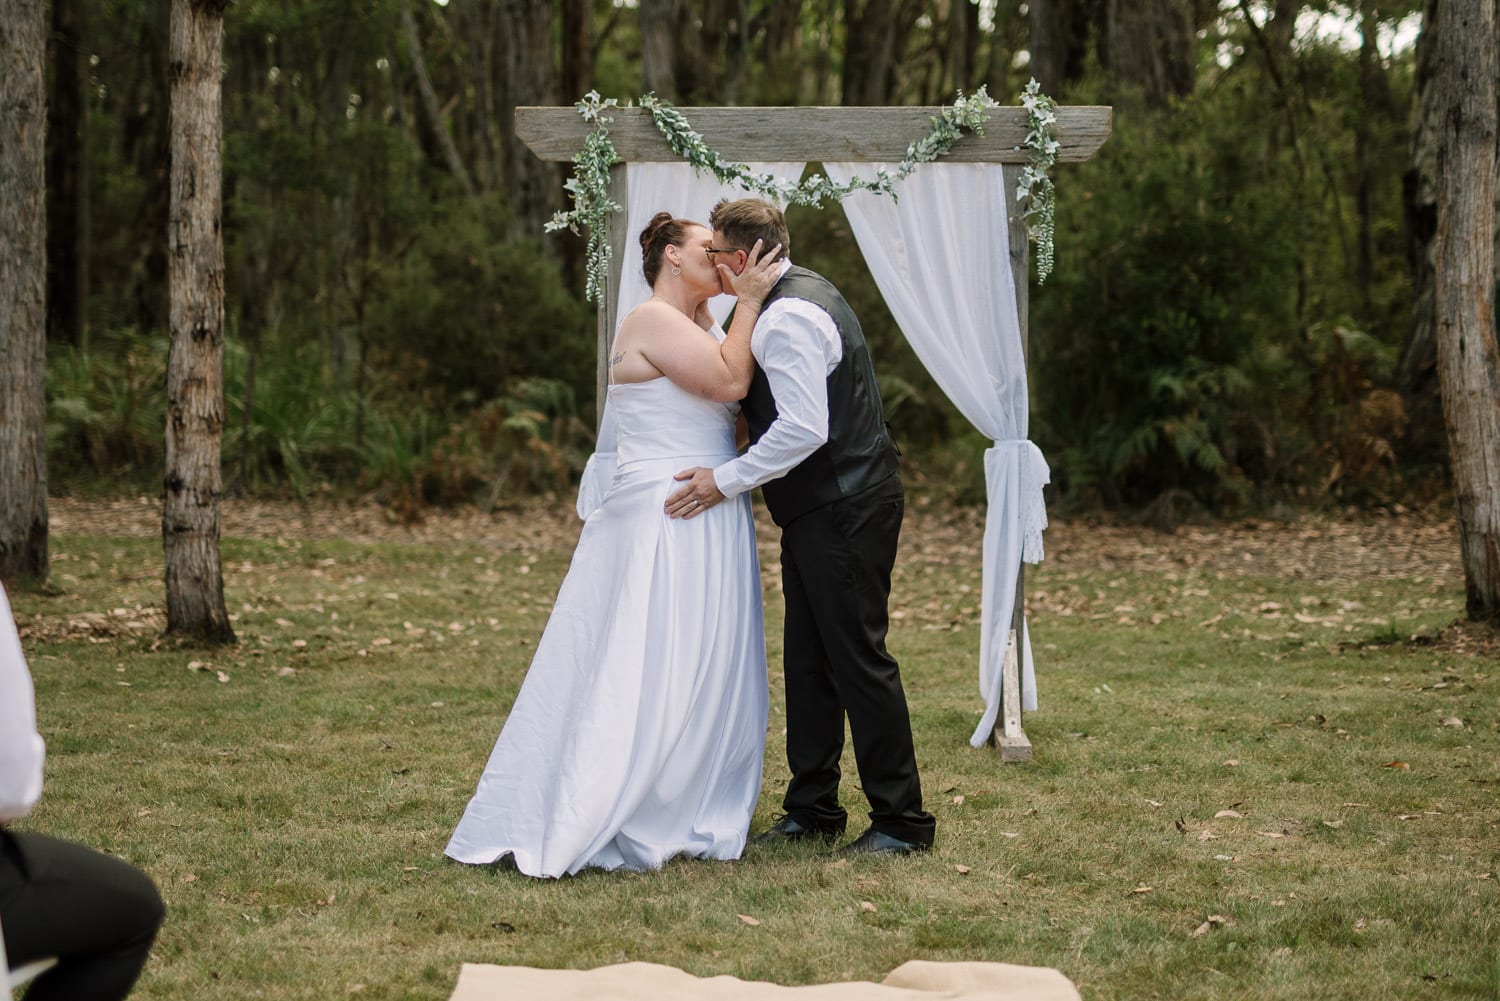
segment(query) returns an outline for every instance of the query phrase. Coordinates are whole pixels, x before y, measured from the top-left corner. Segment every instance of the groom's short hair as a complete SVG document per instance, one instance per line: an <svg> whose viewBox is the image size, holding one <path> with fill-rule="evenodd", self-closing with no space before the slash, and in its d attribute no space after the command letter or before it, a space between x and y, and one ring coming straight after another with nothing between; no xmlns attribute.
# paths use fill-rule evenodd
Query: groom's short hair
<svg viewBox="0 0 1500 1001"><path fill-rule="evenodd" d="M750 251L757 239L762 241L762 252L768 252L777 245L781 246L781 257L786 258L790 252L790 239L782 211L771 202L756 198L743 198L735 200L725 199L715 205L709 216L709 228L721 233L732 248Z"/></svg>

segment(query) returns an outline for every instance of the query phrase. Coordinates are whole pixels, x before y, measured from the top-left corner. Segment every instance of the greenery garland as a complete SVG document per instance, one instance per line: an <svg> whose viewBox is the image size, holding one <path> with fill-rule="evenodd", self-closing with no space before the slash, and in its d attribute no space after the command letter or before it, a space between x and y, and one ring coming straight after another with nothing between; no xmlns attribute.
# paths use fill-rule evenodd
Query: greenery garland
<svg viewBox="0 0 1500 1001"><path fill-rule="evenodd" d="M820 207L825 199L839 200L860 189L897 198L896 185L923 163L930 163L948 152L966 130L982 135L991 110L999 106L982 87L968 98L960 91L954 105L942 108L929 135L908 145L905 156L894 171L878 168L873 178L854 177L848 184L838 184L822 173L797 181L779 179L769 172L755 176L745 164L729 163L707 145L678 109L650 93L639 98L639 106L650 111L656 127L674 151L699 172L709 171L721 182L784 204ZM557 212L545 228L547 232L588 230L586 297L597 303L604 287L612 250L604 240L606 215L621 208L608 197L610 167L621 160L609 137L610 111L622 107L616 99L604 99L594 90L575 104L585 121L595 126L574 160L574 175L564 184L574 203L570 210ZM1025 200L1029 232L1038 243L1037 266L1039 281L1045 281L1053 266L1053 185L1048 175L1061 145L1053 137L1056 121L1053 102L1041 92L1039 84L1033 79L1022 94L1030 125L1026 143L1030 158L1017 189L1017 200Z"/></svg>
<svg viewBox="0 0 1500 1001"><path fill-rule="evenodd" d="M1054 266L1055 192L1050 173L1061 147L1055 136L1056 116L1052 99L1041 92L1039 83L1033 78L1023 90L1020 101L1027 111L1029 130L1025 142L1030 162L1022 172L1016 191L1017 202L1026 204L1024 215L1030 236L1037 243L1036 270L1039 283L1044 283Z"/></svg>

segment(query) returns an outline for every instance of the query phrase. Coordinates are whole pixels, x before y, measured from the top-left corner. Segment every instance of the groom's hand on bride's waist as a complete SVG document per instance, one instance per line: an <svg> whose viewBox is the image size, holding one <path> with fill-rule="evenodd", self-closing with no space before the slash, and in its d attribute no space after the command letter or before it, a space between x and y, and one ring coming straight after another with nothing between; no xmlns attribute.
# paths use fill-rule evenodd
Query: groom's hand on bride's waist
<svg viewBox="0 0 1500 1001"><path fill-rule="evenodd" d="M725 495L719 491L712 469L704 467L697 467L677 473L673 479L685 483L667 498L663 511L671 518L689 519L725 500Z"/></svg>

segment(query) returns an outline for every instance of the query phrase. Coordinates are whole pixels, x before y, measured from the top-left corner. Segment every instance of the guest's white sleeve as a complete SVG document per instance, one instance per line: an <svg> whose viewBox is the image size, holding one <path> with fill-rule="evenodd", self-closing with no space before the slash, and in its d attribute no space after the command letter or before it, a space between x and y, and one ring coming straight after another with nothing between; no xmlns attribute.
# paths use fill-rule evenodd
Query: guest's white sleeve
<svg viewBox="0 0 1500 1001"><path fill-rule="evenodd" d="M41 795L45 746L36 726L33 686L5 590L0 586L0 822L6 822L26 816Z"/></svg>
<svg viewBox="0 0 1500 1001"><path fill-rule="evenodd" d="M836 326L826 310L804 299L785 298L776 301L759 317L752 335L752 352L767 377L778 415L762 437L745 453L713 470L719 491L731 498L786 474L824 444L828 438L827 377L842 358L842 343Z"/></svg>

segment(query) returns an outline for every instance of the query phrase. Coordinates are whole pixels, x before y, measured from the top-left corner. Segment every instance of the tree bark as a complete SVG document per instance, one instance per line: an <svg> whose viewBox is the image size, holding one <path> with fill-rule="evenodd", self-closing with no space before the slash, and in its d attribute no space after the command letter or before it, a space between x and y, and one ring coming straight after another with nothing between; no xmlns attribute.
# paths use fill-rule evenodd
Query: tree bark
<svg viewBox="0 0 1500 1001"><path fill-rule="evenodd" d="M48 154L48 327L53 335L84 349L87 341L88 239L89 224L87 62L83 48L83 6L80 0L52 0L52 93L49 101Z"/></svg>
<svg viewBox="0 0 1500 1001"><path fill-rule="evenodd" d="M46 95L44 77L46 8L39 0L0 0L0 580L45 579L49 568L45 428L45 295L46 273L45 174Z"/></svg>
<svg viewBox="0 0 1500 1001"><path fill-rule="evenodd" d="M642 52L642 70L646 91L675 104L681 101L676 78L676 66L675 34L677 23L678 0L639 0L639 17Z"/></svg>
<svg viewBox="0 0 1500 1001"><path fill-rule="evenodd" d="M224 289L225 270L221 227L222 139L221 92L224 0L172 0L170 36L170 213L168 233L170 342L167 379L166 467L163 530L167 601L167 631L219 643L235 641L224 600L220 553L221 439L225 413L223 389Z"/></svg>
<svg viewBox="0 0 1500 1001"><path fill-rule="evenodd" d="M891 71L895 56L896 32L896 4L890 0L845 0L845 56L843 68L843 105L848 106L876 106L889 104L891 85Z"/></svg>
<svg viewBox="0 0 1500 1001"><path fill-rule="evenodd" d="M1436 370L1436 318L1434 301L1433 240L1436 229L1436 196L1439 123L1436 85L1438 0L1425 0L1422 31L1417 43L1411 118L1411 162L1403 177L1404 228L1412 289L1412 313L1397 372L1397 382L1409 420L1404 446L1410 456L1445 458L1447 442Z"/></svg>
<svg viewBox="0 0 1500 1001"><path fill-rule="evenodd" d="M465 193L472 198L476 193L474 185L460 155L452 135L443 119L442 108L428 72L419 33L408 0L402 0L400 16L423 108L430 128L442 151L448 168Z"/></svg>
<svg viewBox="0 0 1500 1001"><path fill-rule="evenodd" d="M539 239L545 223L561 204L562 181L558 165L542 162L514 136L514 107L557 105L557 74L552 9L550 0L501 0L499 53L501 134L505 153L506 189L511 197L514 236Z"/></svg>
<svg viewBox="0 0 1500 1001"><path fill-rule="evenodd" d="M1496 4L1491 0L1474 3L1445 3L1439 13L1436 86L1440 125L1438 148L1435 289L1437 324L1437 365L1450 452L1465 577L1466 611L1471 619L1500 620L1500 354L1494 324L1495 272L1495 190L1497 102Z"/></svg>
<svg viewBox="0 0 1500 1001"><path fill-rule="evenodd" d="M562 0L561 97L566 102L577 101L594 86L592 4L587 0Z"/></svg>
<svg viewBox="0 0 1500 1001"><path fill-rule="evenodd" d="M1099 47L1100 62L1113 81L1141 88L1149 107L1163 107L1170 99L1188 94L1195 84L1197 42L1192 7L1182 0L1105 0L1102 36Z"/></svg>
<svg viewBox="0 0 1500 1001"><path fill-rule="evenodd" d="M1038 80L1044 91L1055 96L1082 75L1088 46L1089 27L1096 14L1091 8L1097 6L1100 0L1030 0L1027 16L1031 62L1028 68L1031 76Z"/></svg>

